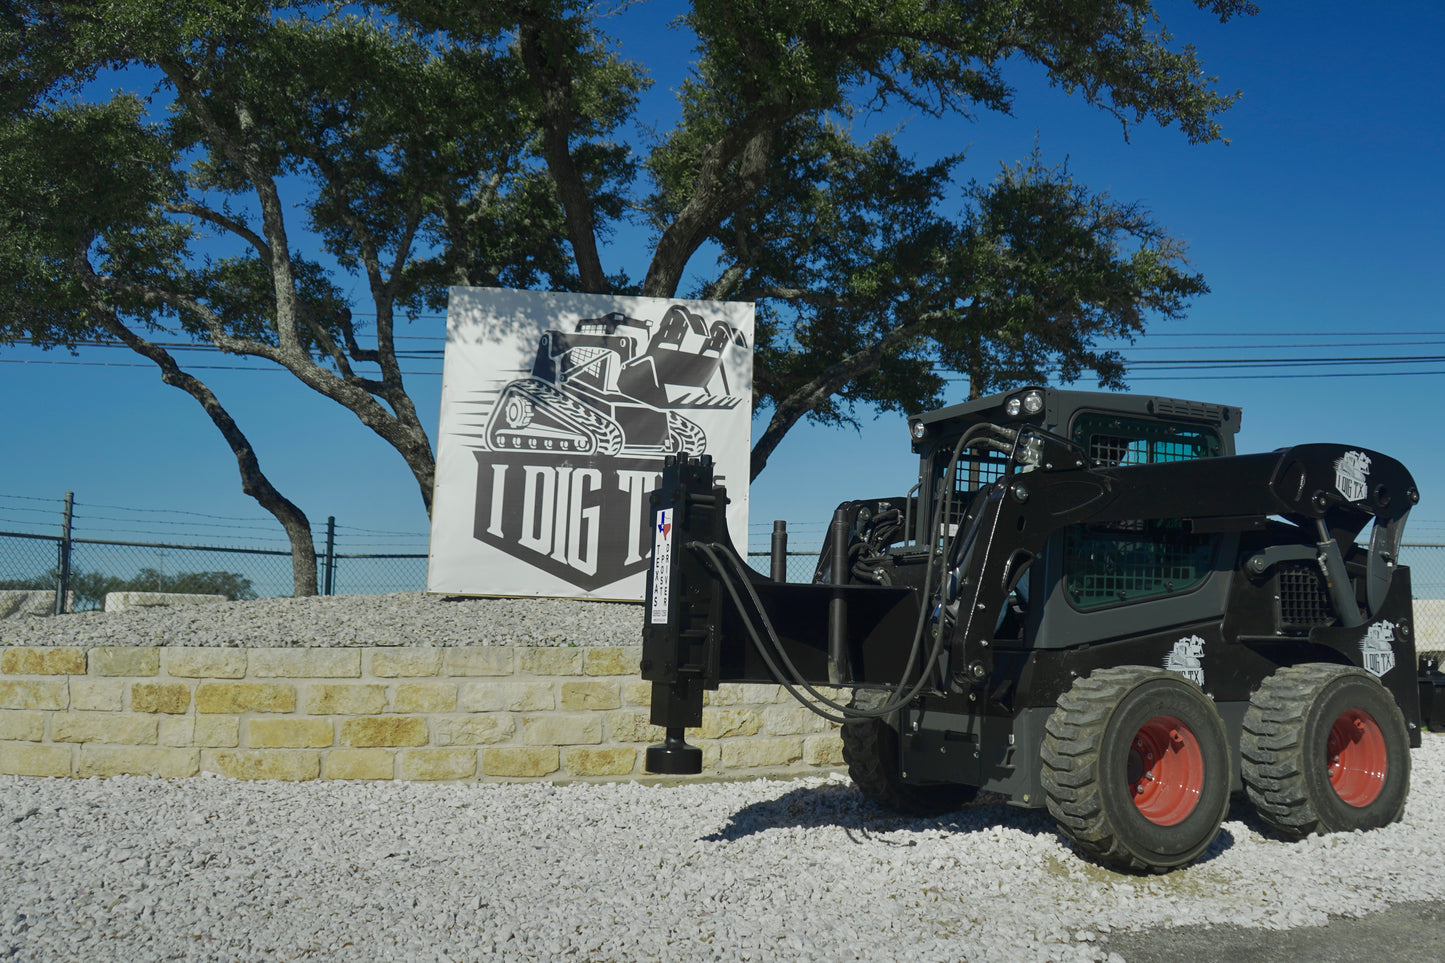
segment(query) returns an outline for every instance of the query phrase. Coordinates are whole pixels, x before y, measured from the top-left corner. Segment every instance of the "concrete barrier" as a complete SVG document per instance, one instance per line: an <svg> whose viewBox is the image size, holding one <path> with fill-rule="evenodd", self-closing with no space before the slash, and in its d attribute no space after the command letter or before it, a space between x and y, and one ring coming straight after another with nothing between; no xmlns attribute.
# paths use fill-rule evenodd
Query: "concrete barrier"
<svg viewBox="0 0 1445 963"><path fill-rule="evenodd" d="M45 616L54 614L55 590L0 590L0 619L24 616ZM73 593L67 593L68 600L73 606Z"/></svg>
<svg viewBox="0 0 1445 963"><path fill-rule="evenodd" d="M229 601L226 595L146 592L114 592L106 594L105 603L105 612L112 613L145 608L214 604Z"/></svg>

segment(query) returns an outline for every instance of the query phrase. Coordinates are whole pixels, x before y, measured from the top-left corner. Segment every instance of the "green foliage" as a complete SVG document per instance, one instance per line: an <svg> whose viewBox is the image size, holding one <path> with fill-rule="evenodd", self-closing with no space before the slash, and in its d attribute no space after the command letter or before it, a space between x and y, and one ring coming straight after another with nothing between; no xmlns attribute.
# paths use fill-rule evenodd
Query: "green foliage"
<svg viewBox="0 0 1445 963"><path fill-rule="evenodd" d="M936 403L950 378L966 378L972 394L1024 380L1074 379L1089 371L1116 387L1125 376L1118 354L1096 349L1101 338L1133 336L1154 316L1176 317L1207 285L1187 268L1185 247L1136 206L1091 191L1036 154L985 182L960 180L961 157L909 158L889 134L860 143L853 123L888 106L965 121L980 113L1021 111L1011 79L1018 63L1118 120L1123 136L1146 120L1177 128L1191 144L1222 140L1220 117L1238 95L1218 89L1192 46L1174 41L1154 0L850 0L695 0L679 23L677 42L696 46L696 66L678 91L682 116L672 129L628 143L646 70L613 53L605 9L587 0L413 0L325 6L288 0L204 0L183 5L141 0L30 0L9 5L0 32L0 270L16 283L0 294L0 341L67 345L116 336L142 351L123 328L171 327L227 351L268 359L348 408L406 459L429 505L434 457L404 386L393 343L398 312L442 305L452 283L675 296L704 249L718 254L716 269L692 294L757 301L757 397L774 415L754 450L754 475L799 418L848 424L855 404L912 409ZM603 268L604 243L617 223L643 217L655 231L645 277L635 280ZM1249 0L1194 0L1222 21L1256 12ZM118 75L145 88L93 104L95 85ZM369 297L370 332L352 321L355 296ZM306 197L297 212L282 195Z"/></svg>

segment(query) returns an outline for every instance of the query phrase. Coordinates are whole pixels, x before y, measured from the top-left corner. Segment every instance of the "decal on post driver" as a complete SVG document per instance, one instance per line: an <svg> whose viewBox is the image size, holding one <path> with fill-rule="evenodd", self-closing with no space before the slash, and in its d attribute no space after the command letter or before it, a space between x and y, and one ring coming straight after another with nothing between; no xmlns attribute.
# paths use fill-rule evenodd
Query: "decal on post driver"
<svg viewBox="0 0 1445 963"><path fill-rule="evenodd" d="M668 622L669 607L673 518L674 508L660 510L655 517L652 575L652 597L650 621L655 625Z"/></svg>

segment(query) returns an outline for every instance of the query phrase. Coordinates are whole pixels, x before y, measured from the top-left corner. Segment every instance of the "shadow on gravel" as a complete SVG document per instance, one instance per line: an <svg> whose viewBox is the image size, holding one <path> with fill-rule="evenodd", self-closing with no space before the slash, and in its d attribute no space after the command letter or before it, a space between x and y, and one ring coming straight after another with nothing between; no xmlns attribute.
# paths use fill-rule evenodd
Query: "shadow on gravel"
<svg viewBox="0 0 1445 963"><path fill-rule="evenodd" d="M1053 822L1042 813L1008 807L996 795L983 798L954 812L932 817L907 816L887 810L870 801L850 784L830 784L821 786L795 788L774 799L760 801L743 807L718 831L701 839L712 842L733 841L778 828L842 828L854 842L861 842L876 833L938 831L967 833L994 827L1006 827L1037 836L1055 835Z"/></svg>
<svg viewBox="0 0 1445 963"><path fill-rule="evenodd" d="M771 830L786 828L840 828L857 845L866 841L903 847L915 845L909 840L879 840L874 834L939 831L964 834L994 828L1009 828L1034 837L1057 837L1078 859L1093 862L1060 836L1052 819L1045 811L1018 809L1005 804L1002 797L988 793L957 811L933 817L904 816L873 803L849 783L795 788L774 799L763 800L741 808L719 831L700 838L708 842L731 842ZM1225 827L1207 849L1191 866L1205 865L1233 847L1236 837ZM1261 826L1243 795L1233 800L1225 819L1245 821L1252 829Z"/></svg>

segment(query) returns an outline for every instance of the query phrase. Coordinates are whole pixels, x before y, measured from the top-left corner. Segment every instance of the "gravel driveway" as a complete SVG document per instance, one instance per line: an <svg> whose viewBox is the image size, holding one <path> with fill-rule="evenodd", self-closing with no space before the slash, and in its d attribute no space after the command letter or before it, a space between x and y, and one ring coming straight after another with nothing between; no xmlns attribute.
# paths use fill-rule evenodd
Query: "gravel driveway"
<svg viewBox="0 0 1445 963"><path fill-rule="evenodd" d="M1138 961L1168 959L1168 929L1140 936L1127 930L1231 924L1262 931L1321 926L1332 913L1355 917L1445 896L1445 735L1429 734L1414 759L1414 787L1404 822L1383 830L1285 843L1266 837L1238 806L1204 861L1165 877L1116 876L1074 856L1043 816L984 803L942 819L902 819L868 804L843 777L665 786L625 783L553 785L235 782L223 778L71 780L0 777L0 960L584 960L589 961L802 960L1130 960L1113 945L1134 946ZM1208 960L1209 935L1190 927L1176 931L1194 963Z"/></svg>

